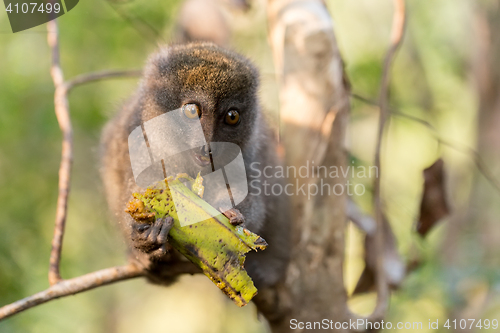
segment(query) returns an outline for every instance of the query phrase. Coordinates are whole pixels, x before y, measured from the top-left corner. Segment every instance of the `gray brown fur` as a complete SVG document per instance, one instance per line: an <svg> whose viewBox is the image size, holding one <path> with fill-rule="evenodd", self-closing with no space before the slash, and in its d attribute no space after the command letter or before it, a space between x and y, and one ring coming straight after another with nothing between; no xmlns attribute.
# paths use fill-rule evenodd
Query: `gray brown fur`
<svg viewBox="0 0 500 333"><path fill-rule="evenodd" d="M142 80L136 93L105 127L102 138L102 175L109 204L123 230L129 245L131 260L149 270L151 280L160 283L167 283L172 277L168 271L170 266L178 257L172 250L161 256L155 256L134 246L132 238L135 222L124 210L133 193L140 190L134 182L128 151L128 137L131 131L142 123L166 112L180 108L184 103L197 103L202 109L201 123L207 142L223 141L235 143L241 148L247 172L248 182L252 181L250 163L260 161L260 169L267 165L276 166L278 162L274 137L265 122L258 99L259 78L257 69L243 56L210 43L193 43L162 48L149 58ZM287 198L279 196L250 195L236 207L244 215L246 227L262 236L270 246L263 252L249 254L245 266L258 288L274 284L284 273L289 253L289 224ZM230 126L224 123L225 113L231 108L238 108L242 122L236 126ZM280 180L266 179L272 185Z"/></svg>

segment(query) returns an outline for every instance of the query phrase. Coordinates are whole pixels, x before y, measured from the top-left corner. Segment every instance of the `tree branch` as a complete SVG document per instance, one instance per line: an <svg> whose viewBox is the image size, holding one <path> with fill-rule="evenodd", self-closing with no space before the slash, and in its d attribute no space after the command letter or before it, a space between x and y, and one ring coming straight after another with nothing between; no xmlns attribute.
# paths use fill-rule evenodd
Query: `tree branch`
<svg viewBox="0 0 500 333"><path fill-rule="evenodd" d="M28 309L55 299L66 296L75 294L102 286L115 282L142 276L145 274L143 270L135 266L131 265L113 267L101 270L71 279L61 281L53 285L49 288L43 291L0 308L0 320L4 319Z"/></svg>
<svg viewBox="0 0 500 333"><path fill-rule="evenodd" d="M71 166L73 157L73 149L72 145L73 137L73 133L69 113L69 109L67 95L67 90L64 83L64 79L62 70L60 66L59 46L58 29L57 20L53 19L47 23L48 33L47 40L52 53L52 61L50 70L55 89L54 103L56 116L63 135L61 162L59 172L59 191L57 203L56 217L54 233L50 258L49 279L50 285L54 285L61 280L60 271L59 269L63 238L67 213L67 206L70 187Z"/></svg>
<svg viewBox="0 0 500 333"><path fill-rule="evenodd" d="M65 85L67 94L76 86L91 82L100 81L105 79L116 78L138 77L142 74L142 70L136 69L138 70L107 70L103 71L84 74L78 76L70 80L66 81Z"/></svg>
<svg viewBox="0 0 500 333"><path fill-rule="evenodd" d="M401 112L391 107L389 110L391 116L396 116L408 119L419 123L431 131L433 138L441 145L446 146L456 151L469 155L477 169L496 191L500 193L500 180L493 175L493 173L477 150L471 147L464 145L442 138L435 127L427 121L418 117ZM357 94L352 93L351 96L356 99L370 105L379 106L378 102Z"/></svg>
<svg viewBox="0 0 500 333"><path fill-rule="evenodd" d="M380 153L382 140L386 122L389 115L388 105L389 95L390 70L394 58L404 36L405 24L405 0L394 0L394 7L393 22L391 36L391 43L385 58L382 76L379 101L380 105L380 114L375 156L375 166L379 172L379 176L375 178L374 185L374 195L375 217L377 228L375 238L377 253L377 270L376 274L377 294L377 302L374 310L369 317L370 320L377 321L382 319L387 309L389 301L389 288L385 274L384 265L384 237L383 218L380 183L381 177L380 169L381 163Z"/></svg>
<svg viewBox="0 0 500 333"><path fill-rule="evenodd" d="M81 75L65 83L62 69L60 65L59 40L57 20L53 19L47 23L48 32L47 41L52 53L52 58L50 72L55 87L54 102L56 116L63 135L61 162L59 172L59 190L56 213L55 225L50 258L50 264L48 277L50 286L47 290L38 293L0 308L0 320L4 319L27 309L61 297L75 294L101 286L123 280L145 275L145 271L133 265L112 267L67 280L62 280L59 269L67 212L68 197L70 192L71 166L73 158L73 134L69 112L68 93L73 87L84 83L117 77L138 76L142 72L137 70L127 71L106 71ZM173 269L178 271L191 273L190 268L186 269L181 266Z"/></svg>
<svg viewBox="0 0 500 333"><path fill-rule="evenodd" d="M64 83L64 75L60 64L59 43L59 36L57 20L53 19L47 23L48 32L47 39L52 55L51 69L50 70L55 89L54 100L56 117L63 135L62 150L62 155L59 173L59 192L56 213L56 219L50 259L49 278L50 285L53 285L61 280L60 272L59 268L65 227L67 215L67 206L70 189L71 169L73 157L73 132L69 112L68 93L75 86L86 83L111 78L121 77L140 76L142 70L118 71L105 71L81 75Z"/></svg>

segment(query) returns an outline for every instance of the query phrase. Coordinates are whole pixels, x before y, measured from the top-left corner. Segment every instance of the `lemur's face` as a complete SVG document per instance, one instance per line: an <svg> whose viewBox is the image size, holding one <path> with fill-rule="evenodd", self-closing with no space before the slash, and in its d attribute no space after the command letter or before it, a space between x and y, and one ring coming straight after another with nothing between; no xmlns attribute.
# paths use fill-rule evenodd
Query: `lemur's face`
<svg viewBox="0 0 500 333"><path fill-rule="evenodd" d="M257 71L245 58L226 51L212 44L201 44L197 43L163 49L151 58L143 83L144 108L143 113L143 122L168 112L178 112L182 115L160 129L167 132L181 129L186 133L185 141L200 139L188 134L201 128L207 145L191 152L192 161L201 168L210 165L210 152L214 158L218 153L216 142L228 142L236 144L243 150L251 143L254 125L260 112L257 98L258 82ZM177 162L182 164L182 168L188 168L185 163Z"/></svg>

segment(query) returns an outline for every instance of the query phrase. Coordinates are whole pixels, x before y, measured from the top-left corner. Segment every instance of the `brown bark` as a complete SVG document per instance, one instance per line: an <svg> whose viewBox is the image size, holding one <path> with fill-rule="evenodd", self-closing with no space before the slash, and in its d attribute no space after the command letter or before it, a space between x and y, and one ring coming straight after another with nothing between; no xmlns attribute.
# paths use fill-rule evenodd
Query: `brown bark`
<svg viewBox="0 0 500 333"><path fill-rule="evenodd" d="M306 1L268 0L269 35L280 91L281 142L285 148L286 164L297 168L308 165L346 167L344 141L349 105L349 91L344 74L342 61L335 37L331 18L323 2L318 0ZM293 196L292 259L287 272L286 280L276 291L264 291L275 303L267 308L260 304L260 309L264 309L274 332L290 332L290 319L313 322L326 318L339 323L347 318L346 295L343 282L344 232L346 217L346 192L339 195L329 194L325 191L322 195ZM346 179L340 178L322 178L331 190L338 183L337 189L344 188ZM305 184L306 192L309 185L315 184L322 189L318 178L298 179L300 185Z"/></svg>
<svg viewBox="0 0 500 333"><path fill-rule="evenodd" d="M136 266L131 265L113 267L90 273L72 279L62 280L52 285L47 289L0 308L0 320L4 319L35 306L63 297L76 294L85 291L120 281L137 277L144 275L144 271Z"/></svg>

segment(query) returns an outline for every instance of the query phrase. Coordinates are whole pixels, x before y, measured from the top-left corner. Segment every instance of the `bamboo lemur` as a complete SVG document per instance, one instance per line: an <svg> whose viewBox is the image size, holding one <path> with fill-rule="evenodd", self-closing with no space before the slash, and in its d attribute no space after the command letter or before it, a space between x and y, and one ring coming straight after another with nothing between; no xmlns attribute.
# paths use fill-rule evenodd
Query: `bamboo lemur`
<svg viewBox="0 0 500 333"><path fill-rule="evenodd" d="M261 172L258 182L254 181L247 197L235 207L244 215L246 227L264 237L269 245L265 251L249 254L245 263L246 268L258 288L273 285L283 274L288 261L289 229L288 204L286 196L264 196L264 192L254 191L266 181L270 186L282 180L271 178L264 179L263 167L278 165L275 139L265 121L258 98L259 79L257 70L250 61L241 55L210 43L192 43L162 48L150 57L145 68L143 77L135 94L114 118L106 125L102 139L102 174L109 204L124 232L129 244L130 260L145 268L151 281L157 283L170 283L173 274L168 270L179 257L168 245L167 234L170 229L170 221L158 220L150 227L137 224L124 210L133 192L141 191L134 181L128 147L128 137L132 130L146 121L170 111L184 107L188 116L196 115L200 117L201 125L207 142L229 142L237 144L241 148L246 170L248 184ZM206 152L202 149L199 156L206 156Z"/></svg>

